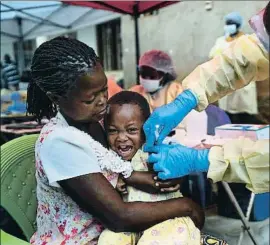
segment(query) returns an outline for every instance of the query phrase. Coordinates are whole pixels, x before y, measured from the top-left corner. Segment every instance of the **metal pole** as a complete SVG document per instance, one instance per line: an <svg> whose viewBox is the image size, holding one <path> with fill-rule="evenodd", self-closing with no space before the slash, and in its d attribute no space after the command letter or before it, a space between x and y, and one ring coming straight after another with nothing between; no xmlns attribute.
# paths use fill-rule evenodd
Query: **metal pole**
<svg viewBox="0 0 270 245"><path fill-rule="evenodd" d="M243 224L245 230L246 230L250 237L254 245L259 245L259 243L257 243L252 233L251 232L250 227L246 219L246 218L243 213L240 206L239 205L235 197L228 184L228 183L222 181L222 184L230 199L237 211Z"/></svg>
<svg viewBox="0 0 270 245"><path fill-rule="evenodd" d="M12 9L2 10L0 11L1 13L14 11L23 10L38 9L42 8L42 9L46 8L59 6L59 4L52 4L48 5L38 6L26 7L15 9L15 7L13 11Z"/></svg>
<svg viewBox="0 0 270 245"><path fill-rule="evenodd" d="M1 3L1 5L14 11L16 11L35 19L42 21L44 20L44 19L40 17L24 11L19 9L16 9L6 4ZM45 20L46 23L57 27L66 29L70 29L70 26L66 26L62 25L59 24L49 20Z"/></svg>
<svg viewBox="0 0 270 245"><path fill-rule="evenodd" d="M136 62L136 81L138 85L139 83L139 78L138 65L140 56L140 52L139 37L138 20L139 16L138 9L138 3L137 1L134 5L133 10L134 16L134 20L135 36L135 46Z"/></svg>
<svg viewBox="0 0 270 245"><path fill-rule="evenodd" d="M247 223L249 221L252 210L253 205L255 198L255 194L253 193L252 192L248 207L246 214L246 219ZM242 243L243 237L244 239L245 230L243 229L241 233L238 241L238 245L241 245Z"/></svg>
<svg viewBox="0 0 270 245"><path fill-rule="evenodd" d="M18 69L20 74L22 74L23 69L24 71L25 65L24 49L23 44L24 40L23 35L22 24L22 20L19 16L19 18L17 18L18 27L19 31L19 35L18 48Z"/></svg>

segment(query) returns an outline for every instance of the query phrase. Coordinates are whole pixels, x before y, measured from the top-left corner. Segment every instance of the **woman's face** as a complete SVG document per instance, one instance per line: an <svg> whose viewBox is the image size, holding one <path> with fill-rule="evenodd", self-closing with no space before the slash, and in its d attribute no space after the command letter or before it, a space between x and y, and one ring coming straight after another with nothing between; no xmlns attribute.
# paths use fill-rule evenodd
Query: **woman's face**
<svg viewBox="0 0 270 245"><path fill-rule="evenodd" d="M75 121L79 122L83 122L100 121L103 117L106 111L108 96L107 78L102 68L98 66L90 75L86 75L80 78L77 82L75 87L68 94L66 98L62 97L59 101L59 106L61 111L66 115Z"/></svg>

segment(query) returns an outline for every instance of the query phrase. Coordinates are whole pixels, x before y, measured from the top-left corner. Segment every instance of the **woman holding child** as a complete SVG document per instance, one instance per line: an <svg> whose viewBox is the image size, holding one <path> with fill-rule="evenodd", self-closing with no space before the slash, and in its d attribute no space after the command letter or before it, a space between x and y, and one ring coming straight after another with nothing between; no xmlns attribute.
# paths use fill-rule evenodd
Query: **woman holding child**
<svg viewBox="0 0 270 245"><path fill-rule="evenodd" d="M201 209L192 201L177 194L160 194L162 189L166 192L177 191L179 180L172 182L161 182L153 180L153 173L148 171L144 164L133 170L132 158L136 155L135 162L140 159L140 164L144 163L144 159L138 158L135 153L143 155L139 149L143 142L142 125L148 115L141 112L139 105L135 106L132 121L133 125L126 125L123 118L117 123L111 113L119 114L123 113L117 104L131 104L127 102L114 102L107 120L108 135L112 150L109 150L105 133L98 122L105 116L107 105L107 79L96 55L93 49L76 40L59 37L44 43L36 50L32 61L31 72L32 80L29 87L27 96L28 112L40 120L44 117L49 117L50 121L42 130L35 148L36 159L37 197L38 201L37 216L37 231L31 239L31 244L97 244L99 236L105 227L114 232L136 232L136 240L130 240L131 236L127 236L130 244L149 244L154 241L161 241L165 244L171 244L175 241L184 241L188 244L196 245L200 243L200 234L199 229L203 226L204 215ZM141 200L138 196L133 200L124 201L115 188L118 181L119 176L126 184L145 193L156 194L156 200ZM119 130L120 140L114 140L115 134ZM166 228L170 229L170 233L161 232ZM126 140L126 131L132 141ZM147 230L153 226L154 231ZM118 241L111 244L122 244Z"/></svg>
<svg viewBox="0 0 270 245"><path fill-rule="evenodd" d="M38 208L37 213L37 231L31 239L31 244L98 244L99 237L105 227L113 231L108 238L116 232L120 233L119 240L105 240L105 244L122 244L160 244L178 244L184 243L195 245L200 243L198 228L202 227L204 220L204 216L200 208L190 200L186 198L175 196L175 198L163 196L163 201L149 202L147 195L141 199L142 195L137 195L134 189L134 199L124 201L115 188L119 178L123 180L128 186L150 194L157 194L160 190L177 185L178 181L169 183L158 181L158 187L153 179L153 173L147 170L144 159L139 150L143 140L141 125L146 118L141 115L137 104L113 101L105 125L108 131L109 144L112 150L108 150L107 139L102 127L98 122L105 116L107 105L107 80L95 52L86 45L76 40L64 38L56 38L42 44L36 51L33 58L31 69L32 80L28 89L28 112L40 120L44 117L51 118L50 122L43 128L35 147ZM186 109L182 109L179 117L197 106L198 102L189 90L182 94L180 103L184 103ZM207 152L197 155L202 165L196 168L204 170L208 168ZM123 104L127 107L133 105L133 113L123 118ZM269 65L269 58L262 54L261 59L262 65ZM163 146L166 152L173 151L169 146ZM179 118L171 123L178 125ZM195 163L191 157L188 162ZM128 196L132 197L132 188ZM122 120L115 123L115 118ZM161 232L168 229L169 233ZM217 98L217 93L212 99Z"/></svg>

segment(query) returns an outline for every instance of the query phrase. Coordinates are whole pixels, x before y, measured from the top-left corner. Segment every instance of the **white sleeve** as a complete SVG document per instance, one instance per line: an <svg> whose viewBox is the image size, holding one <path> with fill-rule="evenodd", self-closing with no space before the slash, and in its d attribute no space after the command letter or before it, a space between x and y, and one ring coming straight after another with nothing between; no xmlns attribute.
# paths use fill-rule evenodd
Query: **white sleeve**
<svg viewBox="0 0 270 245"><path fill-rule="evenodd" d="M45 172L51 186L59 187L57 181L64 180L92 173L97 173L101 172L97 159L95 155L87 141L79 134L73 130L67 130L70 128L64 128L51 133L48 137L43 143L40 150L40 158Z"/></svg>

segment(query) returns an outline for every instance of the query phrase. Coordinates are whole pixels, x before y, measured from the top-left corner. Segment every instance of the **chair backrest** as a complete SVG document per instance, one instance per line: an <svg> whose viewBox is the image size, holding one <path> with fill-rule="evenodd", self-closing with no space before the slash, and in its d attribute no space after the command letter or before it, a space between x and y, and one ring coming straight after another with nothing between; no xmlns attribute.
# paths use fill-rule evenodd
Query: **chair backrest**
<svg viewBox="0 0 270 245"><path fill-rule="evenodd" d="M5 245L29 245L29 243L19 239L18 238L7 233L1 230L0 231L0 244Z"/></svg>
<svg viewBox="0 0 270 245"><path fill-rule="evenodd" d="M36 212L37 208L36 189L35 166L35 152L34 154L35 145L38 135L27 135L13 140L1 146L1 205L11 216L17 223L22 230L28 241L36 230Z"/></svg>

